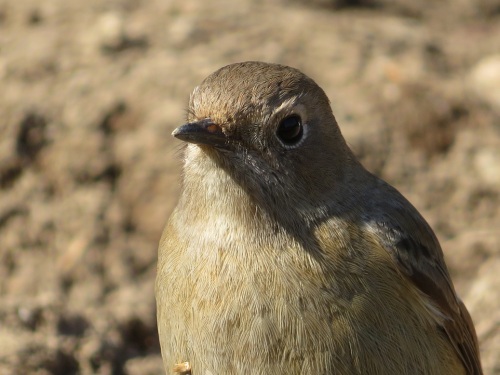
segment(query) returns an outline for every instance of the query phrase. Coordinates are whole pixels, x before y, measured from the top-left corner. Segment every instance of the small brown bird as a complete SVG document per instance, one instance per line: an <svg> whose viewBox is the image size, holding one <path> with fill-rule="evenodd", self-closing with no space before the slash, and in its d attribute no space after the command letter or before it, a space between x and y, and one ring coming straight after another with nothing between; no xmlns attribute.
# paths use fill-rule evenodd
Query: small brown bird
<svg viewBox="0 0 500 375"><path fill-rule="evenodd" d="M456 294L437 239L429 226L417 211L397 190L365 170L347 146L334 117L324 91L311 79L296 69L280 65L257 62L244 62L223 67L204 80L190 97L188 122L172 132L175 137L188 143L184 155L183 188L179 202L166 227L160 243L156 289L159 333L164 364L167 372L198 375L239 374L371 374L454 374L482 375L475 330L466 308Z"/></svg>

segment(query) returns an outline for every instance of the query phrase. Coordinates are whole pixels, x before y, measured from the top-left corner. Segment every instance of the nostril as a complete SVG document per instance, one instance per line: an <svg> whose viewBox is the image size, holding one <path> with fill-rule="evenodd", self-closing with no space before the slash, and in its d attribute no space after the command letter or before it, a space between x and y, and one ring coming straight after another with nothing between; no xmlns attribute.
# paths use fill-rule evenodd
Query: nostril
<svg viewBox="0 0 500 375"><path fill-rule="evenodd" d="M222 131L221 126L220 128L217 124L211 123L206 126L206 130L211 133L221 133Z"/></svg>

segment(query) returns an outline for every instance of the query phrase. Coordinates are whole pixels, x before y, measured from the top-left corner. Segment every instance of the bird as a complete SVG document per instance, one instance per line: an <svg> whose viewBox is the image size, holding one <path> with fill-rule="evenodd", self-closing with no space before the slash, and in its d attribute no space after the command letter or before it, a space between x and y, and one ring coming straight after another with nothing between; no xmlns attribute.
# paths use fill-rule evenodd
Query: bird
<svg viewBox="0 0 500 375"><path fill-rule="evenodd" d="M280 64L248 61L226 65L210 75L190 94L186 123L173 130L173 136L184 142L182 185L178 203L167 222L160 241L155 285L158 330L164 367L167 374L213 375L220 374L333 374L340 375L363 374L453 374L482 375L477 336L471 317L455 290L437 236L415 207L393 187L365 169L346 143L332 111L328 97L315 81L297 69Z"/></svg>

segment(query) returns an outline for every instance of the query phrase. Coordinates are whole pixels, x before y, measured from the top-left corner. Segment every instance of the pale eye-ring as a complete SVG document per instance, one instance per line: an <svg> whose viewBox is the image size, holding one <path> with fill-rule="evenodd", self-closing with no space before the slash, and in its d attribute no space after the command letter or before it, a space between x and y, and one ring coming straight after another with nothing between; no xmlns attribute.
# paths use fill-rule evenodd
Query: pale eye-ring
<svg viewBox="0 0 500 375"><path fill-rule="evenodd" d="M277 129L276 135L282 143L286 146L291 146L295 145L300 142L303 136L304 132L302 121L300 116L295 114L286 117L281 121Z"/></svg>

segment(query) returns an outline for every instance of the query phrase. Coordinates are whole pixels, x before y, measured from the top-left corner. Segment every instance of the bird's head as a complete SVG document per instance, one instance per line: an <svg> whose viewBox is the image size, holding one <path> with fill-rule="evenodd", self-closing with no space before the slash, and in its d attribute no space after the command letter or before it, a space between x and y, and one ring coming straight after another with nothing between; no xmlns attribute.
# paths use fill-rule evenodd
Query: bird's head
<svg viewBox="0 0 500 375"><path fill-rule="evenodd" d="M352 168L359 165L344 141L333 114L326 94L314 81L296 69L281 65L258 62L245 62L226 66L213 73L194 89L189 102L188 123L177 128L173 133L175 137L189 143L186 153L185 174L189 175L194 163L209 168L213 167L222 169L239 185L259 202L264 204L301 206L329 199L337 187L341 189Z"/></svg>

